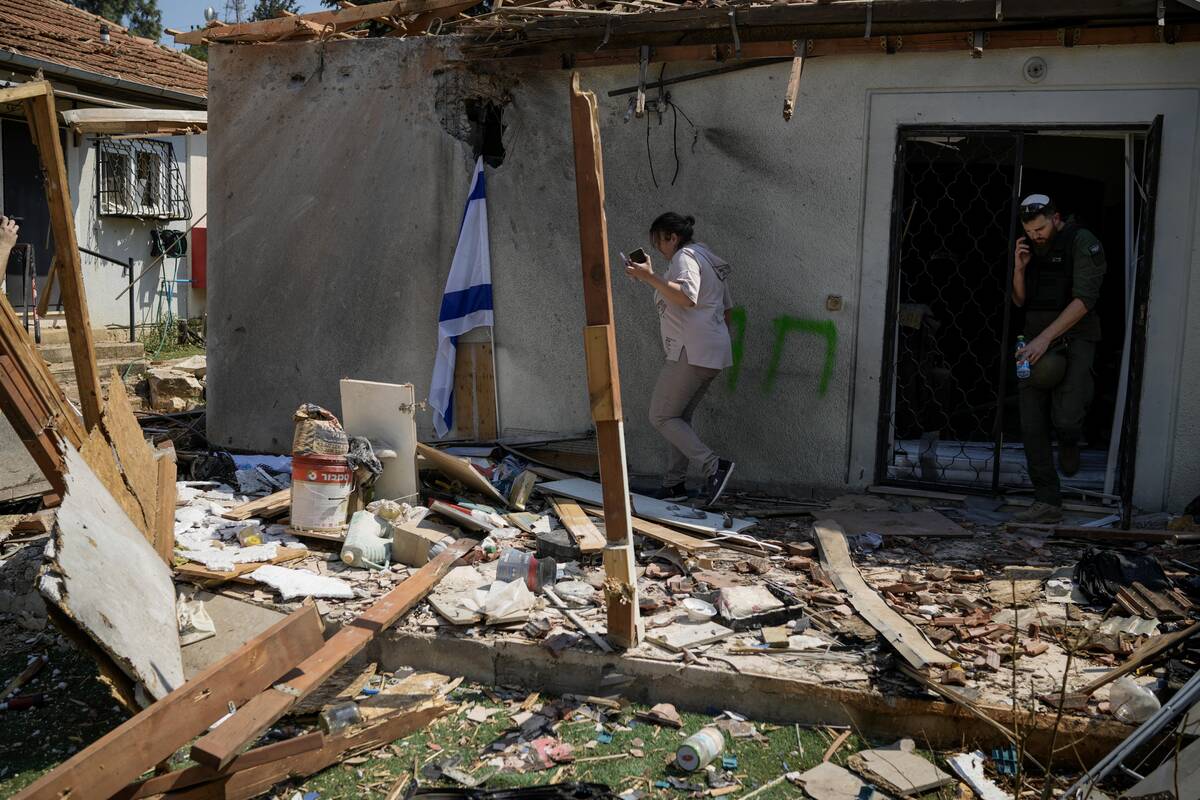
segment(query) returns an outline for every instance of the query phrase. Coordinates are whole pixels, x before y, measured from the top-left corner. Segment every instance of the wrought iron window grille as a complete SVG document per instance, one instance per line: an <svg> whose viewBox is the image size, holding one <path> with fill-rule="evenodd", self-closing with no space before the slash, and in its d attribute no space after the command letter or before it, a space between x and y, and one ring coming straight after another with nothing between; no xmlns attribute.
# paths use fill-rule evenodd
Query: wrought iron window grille
<svg viewBox="0 0 1200 800"><path fill-rule="evenodd" d="M191 208L185 185L170 142L151 139L116 139L101 137L96 140L97 204L100 215L165 220L186 220L191 218Z"/></svg>

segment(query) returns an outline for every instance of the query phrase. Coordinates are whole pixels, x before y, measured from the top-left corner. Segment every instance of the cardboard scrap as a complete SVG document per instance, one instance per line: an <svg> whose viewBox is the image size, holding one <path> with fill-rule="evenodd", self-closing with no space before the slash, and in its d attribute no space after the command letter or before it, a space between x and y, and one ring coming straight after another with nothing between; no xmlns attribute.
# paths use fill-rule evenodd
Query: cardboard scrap
<svg viewBox="0 0 1200 800"><path fill-rule="evenodd" d="M734 631L712 621L704 623L675 623L647 633L645 640L674 652L678 652L690 648L719 641L734 635Z"/></svg>
<svg viewBox="0 0 1200 800"><path fill-rule="evenodd" d="M654 706L648 711L634 713L637 719L677 729L682 728L682 720L674 705L667 703L661 703Z"/></svg>
<svg viewBox="0 0 1200 800"><path fill-rule="evenodd" d="M886 796L873 790L862 780L844 768L829 762L823 762L797 776L796 781L801 784L806 794L815 800L886 800Z"/></svg>

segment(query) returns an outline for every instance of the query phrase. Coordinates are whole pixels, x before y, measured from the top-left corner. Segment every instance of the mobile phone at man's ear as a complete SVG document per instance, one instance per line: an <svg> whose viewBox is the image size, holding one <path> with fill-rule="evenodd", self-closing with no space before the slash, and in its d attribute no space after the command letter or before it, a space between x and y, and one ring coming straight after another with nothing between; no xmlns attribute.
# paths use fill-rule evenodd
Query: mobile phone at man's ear
<svg viewBox="0 0 1200 800"><path fill-rule="evenodd" d="M646 263L648 259L644 249L638 248L630 253L628 257L630 261L638 263Z"/></svg>

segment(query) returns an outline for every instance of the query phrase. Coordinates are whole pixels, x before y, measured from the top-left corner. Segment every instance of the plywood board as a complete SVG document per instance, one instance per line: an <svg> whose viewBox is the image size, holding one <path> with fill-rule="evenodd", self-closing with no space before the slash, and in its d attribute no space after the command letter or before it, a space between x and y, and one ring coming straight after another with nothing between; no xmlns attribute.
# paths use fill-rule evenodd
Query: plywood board
<svg viewBox="0 0 1200 800"><path fill-rule="evenodd" d="M104 434L102 427L98 425L91 429L79 453L82 459L90 468L93 474L123 511L129 520L141 533L143 520L140 504L126 486L110 443Z"/></svg>
<svg viewBox="0 0 1200 800"><path fill-rule="evenodd" d="M506 498L485 478L474 468L468 460L449 455L422 443L417 443L416 447L419 454L435 468L451 479L458 480L468 489L483 495L507 508Z"/></svg>
<svg viewBox="0 0 1200 800"><path fill-rule="evenodd" d="M576 541L581 553L587 554L601 552L606 544L606 539L577 503L571 500L551 498L550 501L554 511L563 525Z"/></svg>
<svg viewBox="0 0 1200 800"><path fill-rule="evenodd" d="M715 622L701 623L679 622L646 633L646 640L675 652L719 641L734 635L734 631Z"/></svg>
<svg viewBox="0 0 1200 800"><path fill-rule="evenodd" d="M884 536L933 537L968 537L973 534L945 516L933 510L926 509L912 512L837 510L823 512L824 516L839 523L848 537L872 532Z"/></svg>
<svg viewBox="0 0 1200 800"><path fill-rule="evenodd" d="M374 484L375 497L411 503L418 495L415 445L417 441L414 388L412 384L394 384L360 380L342 379L340 383L342 423L348 434L364 437L371 441L374 447L395 450L397 455L394 459L380 459L385 471Z"/></svg>
<svg viewBox="0 0 1200 800"><path fill-rule="evenodd" d="M42 593L104 649L129 676L142 683L151 697L160 699L182 684L184 678L175 607L175 589L170 570L77 451L65 444L66 494L58 511L53 541L55 550L41 581Z"/></svg>
<svg viewBox="0 0 1200 800"><path fill-rule="evenodd" d="M127 394L119 373L114 369L110 376L108 387L108 397L103 410L102 425L117 456L126 486L138 502L142 517L139 527L152 543L155 538L157 485L158 481L158 467L155 461L154 448L146 442L141 429L135 417Z"/></svg>
<svg viewBox="0 0 1200 800"><path fill-rule="evenodd" d="M915 670L924 670L932 666L948 666L954 662L931 645L918 629L893 610L878 593L867 585L851 559L845 535L836 522L826 519L815 523L814 528L821 556L821 563L830 579L837 588L848 595L852 606Z"/></svg>
<svg viewBox="0 0 1200 800"><path fill-rule="evenodd" d="M731 528L723 527L723 516L695 510L689 507L636 494L630 492L633 513L640 517L687 530L711 535L742 531L756 524L753 520L733 518ZM544 493L565 496L595 506L603 506L601 486L598 482L575 478L538 484L538 489Z"/></svg>

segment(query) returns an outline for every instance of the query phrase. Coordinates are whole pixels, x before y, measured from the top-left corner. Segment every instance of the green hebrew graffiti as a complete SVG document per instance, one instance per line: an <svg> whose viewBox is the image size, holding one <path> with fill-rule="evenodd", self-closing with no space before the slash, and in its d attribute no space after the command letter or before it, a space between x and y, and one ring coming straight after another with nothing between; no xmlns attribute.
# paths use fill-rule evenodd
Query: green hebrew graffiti
<svg viewBox="0 0 1200 800"><path fill-rule="evenodd" d="M747 317L745 308L740 305L729 310L732 345L732 358L733 362L727 373L727 384L730 391L735 390L738 382L744 349L745 334Z"/></svg>
<svg viewBox="0 0 1200 800"><path fill-rule="evenodd" d="M826 320L810 320L786 316L776 317L772 322L775 332L775 339L767 372L764 378L762 389L766 393L773 389L782 357L784 345L788 334L794 332L808 333L824 337L826 341L825 356L817 394L824 396L828 390L836 357L837 331L832 321Z"/></svg>

